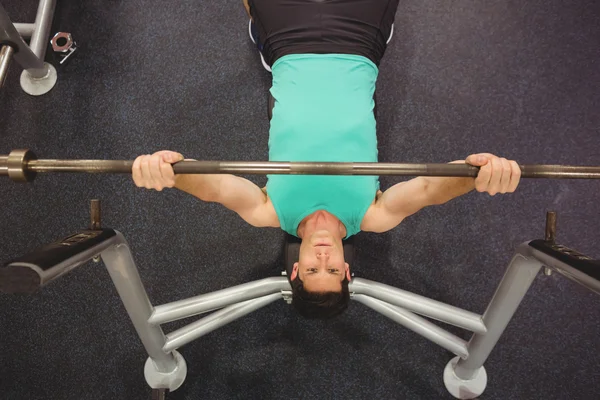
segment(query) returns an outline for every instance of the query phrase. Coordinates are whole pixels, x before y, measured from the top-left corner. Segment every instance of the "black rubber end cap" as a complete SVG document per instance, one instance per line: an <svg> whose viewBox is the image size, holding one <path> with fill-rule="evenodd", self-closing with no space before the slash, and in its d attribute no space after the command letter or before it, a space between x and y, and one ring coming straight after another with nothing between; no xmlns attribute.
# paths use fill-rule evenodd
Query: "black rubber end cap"
<svg viewBox="0 0 600 400"><path fill-rule="evenodd" d="M11 294L17 293L26 294L32 294L40 287L41 281L40 275L30 268L22 266L10 265L0 268L0 292Z"/></svg>

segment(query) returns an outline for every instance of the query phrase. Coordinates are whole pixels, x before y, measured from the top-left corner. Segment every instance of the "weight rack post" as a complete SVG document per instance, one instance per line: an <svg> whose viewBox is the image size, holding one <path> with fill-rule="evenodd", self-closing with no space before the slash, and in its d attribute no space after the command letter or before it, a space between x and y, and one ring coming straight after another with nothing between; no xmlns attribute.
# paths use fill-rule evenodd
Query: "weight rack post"
<svg viewBox="0 0 600 400"><path fill-rule="evenodd" d="M100 200L96 199L92 199L90 203L90 230L101 230L101 207ZM94 263L99 263L101 260L99 254L92 259Z"/></svg>
<svg viewBox="0 0 600 400"><path fill-rule="evenodd" d="M546 215L545 240L551 243L551 244L555 244L556 238L556 230L557 216L556 212L548 211ZM552 271L549 267L544 267L543 271L546 276L552 276Z"/></svg>

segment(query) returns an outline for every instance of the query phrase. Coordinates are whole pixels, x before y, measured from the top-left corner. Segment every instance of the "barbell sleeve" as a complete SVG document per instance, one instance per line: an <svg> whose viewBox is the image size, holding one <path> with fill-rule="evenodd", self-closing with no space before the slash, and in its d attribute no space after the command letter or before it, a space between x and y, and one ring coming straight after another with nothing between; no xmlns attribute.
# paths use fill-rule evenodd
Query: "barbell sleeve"
<svg viewBox="0 0 600 400"><path fill-rule="evenodd" d="M385 175L406 176L474 177L478 174L479 168L465 164L431 164L340 162L258 162L236 161L190 161L186 160L173 164L175 174L228 174L251 175L281 174L304 175L362 175L381 176ZM37 173L67 172L76 173L112 173L131 174L133 161L129 160L67 160L37 159L30 150L14 150L7 156L0 156L0 176L8 176L15 181L31 181ZM523 178L576 179L600 179L600 166L529 165L520 165Z"/></svg>

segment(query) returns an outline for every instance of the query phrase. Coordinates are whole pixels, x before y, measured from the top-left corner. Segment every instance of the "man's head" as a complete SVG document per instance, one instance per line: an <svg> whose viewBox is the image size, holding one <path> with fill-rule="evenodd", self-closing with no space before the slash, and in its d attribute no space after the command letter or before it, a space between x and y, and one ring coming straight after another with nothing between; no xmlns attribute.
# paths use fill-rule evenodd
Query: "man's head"
<svg viewBox="0 0 600 400"><path fill-rule="evenodd" d="M348 284L351 279L349 265L345 262L343 249L342 236L339 229L311 229L309 225L303 234L299 255L299 261L295 263L290 277L293 295L292 303L300 314L308 318L328 318L339 314L347 308L349 300ZM320 226L320 228L327 228L327 226Z"/></svg>
<svg viewBox="0 0 600 400"><path fill-rule="evenodd" d="M341 291L341 283L345 277L350 281L349 265L345 262L343 249L343 245L341 237L336 237L330 232L326 230L319 230L302 238L299 255L299 261L294 264L291 279L293 281L298 276L303 283L305 290L312 292L337 292Z"/></svg>

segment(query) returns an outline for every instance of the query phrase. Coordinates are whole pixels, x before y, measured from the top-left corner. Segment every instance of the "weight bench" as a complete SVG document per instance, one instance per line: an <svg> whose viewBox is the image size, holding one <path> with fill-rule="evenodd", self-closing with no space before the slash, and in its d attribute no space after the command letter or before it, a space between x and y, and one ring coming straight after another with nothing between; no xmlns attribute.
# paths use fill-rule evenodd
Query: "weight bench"
<svg viewBox="0 0 600 400"><path fill-rule="evenodd" d="M138 334L149 356L144 367L145 379L152 389L153 399L165 399L167 391L174 391L183 384L187 373L186 362L177 349L231 322L280 299L291 302L291 286L286 276L270 277L154 307L148 297L125 237L114 229L101 229L93 221L92 228L67 237L10 262L0 269L0 291L11 293L31 293L99 255L104 263ZM600 263L571 249L554 243L554 219L548 219L546 240L527 241L518 247L485 313L480 315L388 285L360 278L353 278L349 286L351 298L430 340L455 354L443 372L445 386L454 397L461 399L473 399L483 392L487 383L487 375L484 364L541 268L555 271L595 292L600 294ZM163 333L161 324L205 313L213 313L168 334ZM432 323L423 316L472 331L472 339L467 342ZM285 248L286 269L290 270L291 266L297 259L299 241L288 237ZM348 261L353 261L353 248L350 241L343 246Z"/></svg>

